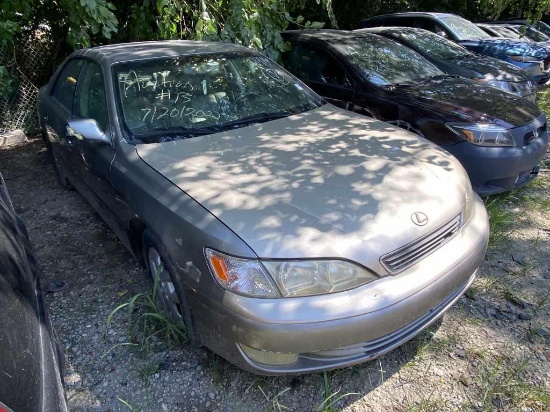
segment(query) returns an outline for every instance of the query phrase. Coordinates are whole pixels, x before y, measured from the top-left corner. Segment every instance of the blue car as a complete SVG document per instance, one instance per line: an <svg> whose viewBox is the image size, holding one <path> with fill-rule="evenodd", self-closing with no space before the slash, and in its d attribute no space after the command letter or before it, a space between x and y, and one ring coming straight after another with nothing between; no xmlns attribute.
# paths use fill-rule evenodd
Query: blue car
<svg viewBox="0 0 550 412"><path fill-rule="evenodd" d="M414 12L405 12L378 16L364 20L360 24L360 28L395 26L421 28L438 34L455 42L476 53L494 57L513 64L525 70L540 84L545 84L550 78L550 50L537 44L502 38L493 38L473 23L457 15L446 13Z"/></svg>

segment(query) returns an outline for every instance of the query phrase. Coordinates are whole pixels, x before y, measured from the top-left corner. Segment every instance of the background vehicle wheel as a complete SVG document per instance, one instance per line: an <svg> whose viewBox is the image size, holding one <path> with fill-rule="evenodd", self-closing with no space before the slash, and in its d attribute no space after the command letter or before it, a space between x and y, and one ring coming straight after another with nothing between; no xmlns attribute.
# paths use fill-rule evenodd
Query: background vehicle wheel
<svg viewBox="0 0 550 412"><path fill-rule="evenodd" d="M147 270L154 283L157 276L156 286L156 290L157 301L164 313L172 323L182 325L184 328L188 343L191 347L196 348L201 346L187 300L184 289L174 274L176 273L174 267L168 254L156 236L150 231L146 229L143 235L143 255Z"/></svg>
<svg viewBox="0 0 550 412"><path fill-rule="evenodd" d="M54 171L58 178L59 183L65 188L70 190L74 190L73 186L69 182L66 175L63 170L63 166L60 163L57 157L56 157L46 133L42 131L43 140L47 150L47 158L51 161Z"/></svg>
<svg viewBox="0 0 550 412"><path fill-rule="evenodd" d="M391 121L385 121L388 123L399 127L406 130L414 133L422 137L425 137L421 131L415 128L409 123L405 121L401 120L393 120Z"/></svg>

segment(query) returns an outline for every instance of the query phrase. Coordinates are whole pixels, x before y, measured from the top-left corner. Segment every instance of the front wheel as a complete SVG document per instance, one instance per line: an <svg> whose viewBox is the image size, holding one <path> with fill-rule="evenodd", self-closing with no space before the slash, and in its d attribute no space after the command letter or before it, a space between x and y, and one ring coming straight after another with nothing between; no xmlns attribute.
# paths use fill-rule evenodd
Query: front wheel
<svg viewBox="0 0 550 412"><path fill-rule="evenodd" d="M147 270L154 283L156 299L161 309L171 322L175 325L180 325L184 327L188 344L193 347L200 347L200 340L196 332L193 319L184 290L175 276L175 270L171 260L168 254L163 246L156 236L149 230L145 230L143 237L143 255Z"/></svg>

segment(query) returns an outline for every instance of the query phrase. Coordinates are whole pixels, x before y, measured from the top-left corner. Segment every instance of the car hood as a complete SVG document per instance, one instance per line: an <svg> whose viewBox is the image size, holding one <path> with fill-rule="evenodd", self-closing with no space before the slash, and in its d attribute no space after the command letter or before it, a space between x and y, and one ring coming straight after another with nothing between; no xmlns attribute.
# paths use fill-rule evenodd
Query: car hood
<svg viewBox="0 0 550 412"><path fill-rule="evenodd" d="M488 39L471 39L458 42L463 46L480 53L489 54L501 54L505 51L507 54L535 56L544 59L550 54L550 51L544 47L531 42L516 41L516 40L501 38L492 38Z"/></svg>
<svg viewBox="0 0 550 412"><path fill-rule="evenodd" d="M421 105L428 110L444 114L449 121L494 123L507 128L513 128L530 122L542 114L536 105L518 96L481 84L469 79L448 77L450 78L439 78L425 81L412 87L400 88L395 92L405 94L408 98L410 104Z"/></svg>
<svg viewBox="0 0 550 412"><path fill-rule="evenodd" d="M206 208L244 241L262 258L295 258L338 257L357 261L376 271L380 270L379 257L404 245L438 227L460 212L466 195L467 178L460 164L446 152L424 139L387 124L326 105L315 110L277 120L210 135L166 143L139 145L135 148L143 160ZM411 217L416 211L428 215L428 223L422 227L415 225Z"/></svg>
<svg viewBox="0 0 550 412"><path fill-rule="evenodd" d="M457 59L453 59L452 62L460 66L474 71L480 73L483 77L495 79L502 81L517 82L526 82L531 80L530 76L523 70L509 63L491 57L479 55L475 55L465 58Z"/></svg>

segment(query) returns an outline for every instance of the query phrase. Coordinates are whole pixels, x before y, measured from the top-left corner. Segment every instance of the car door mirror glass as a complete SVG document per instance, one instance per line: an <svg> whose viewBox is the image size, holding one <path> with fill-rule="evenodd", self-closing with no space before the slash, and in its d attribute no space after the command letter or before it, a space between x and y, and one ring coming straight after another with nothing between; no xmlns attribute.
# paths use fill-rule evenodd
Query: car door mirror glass
<svg viewBox="0 0 550 412"><path fill-rule="evenodd" d="M102 142L110 144L111 140L101 128L95 119L79 119L77 120L73 120L68 122L67 133L72 136L79 140L84 140Z"/></svg>

